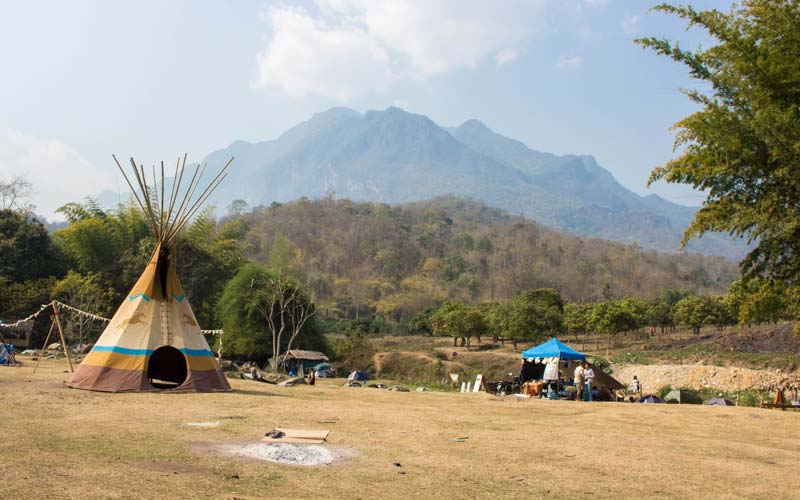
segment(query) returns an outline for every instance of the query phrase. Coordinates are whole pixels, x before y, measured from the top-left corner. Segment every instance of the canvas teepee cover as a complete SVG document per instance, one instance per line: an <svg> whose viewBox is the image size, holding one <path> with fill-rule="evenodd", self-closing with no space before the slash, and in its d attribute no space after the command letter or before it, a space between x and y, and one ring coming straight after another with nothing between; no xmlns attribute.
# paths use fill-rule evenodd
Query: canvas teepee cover
<svg viewBox="0 0 800 500"><path fill-rule="evenodd" d="M179 160L171 192L172 200L164 200L163 167L160 200L157 190L149 187L143 170L131 160L141 192L136 198L149 218L158 243L143 273L123 302L92 349L66 383L69 387L110 392L151 391L166 389L181 391L219 391L230 390L230 386L218 366L198 324L175 270L175 237L203 202L224 177L223 173L230 162L192 204L191 198L202 175L202 169L196 169L183 200L177 200L186 160L184 156L183 166Z"/></svg>

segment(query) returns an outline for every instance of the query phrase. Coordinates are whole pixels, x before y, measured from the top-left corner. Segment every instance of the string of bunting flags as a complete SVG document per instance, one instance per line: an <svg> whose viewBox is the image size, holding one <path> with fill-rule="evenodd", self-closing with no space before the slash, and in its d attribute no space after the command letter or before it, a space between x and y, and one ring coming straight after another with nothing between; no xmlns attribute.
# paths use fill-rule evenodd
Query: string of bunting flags
<svg viewBox="0 0 800 500"><path fill-rule="evenodd" d="M52 303L42 305L40 309L34 313L23 319L16 321L12 323L4 323L0 322L1 326L13 328L18 326L39 316L44 310L52 305Z"/></svg>
<svg viewBox="0 0 800 500"><path fill-rule="evenodd" d="M69 305L56 300L54 300L49 303L42 305L39 310L25 318L14 322L15 323L4 323L0 322L1 326L13 328L16 327L39 316L47 308L55 306L69 310L75 313L98 321L109 322L111 320L102 316L87 312ZM211 335L221 335L225 332L221 329L217 329L215 330L201 330L201 333Z"/></svg>
<svg viewBox="0 0 800 500"><path fill-rule="evenodd" d="M60 307L62 307L85 317L88 317L94 320L97 320L107 322L111 321L110 319L97 315L84 311L64 303L58 301L54 299L51 304L56 304Z"/></svg>

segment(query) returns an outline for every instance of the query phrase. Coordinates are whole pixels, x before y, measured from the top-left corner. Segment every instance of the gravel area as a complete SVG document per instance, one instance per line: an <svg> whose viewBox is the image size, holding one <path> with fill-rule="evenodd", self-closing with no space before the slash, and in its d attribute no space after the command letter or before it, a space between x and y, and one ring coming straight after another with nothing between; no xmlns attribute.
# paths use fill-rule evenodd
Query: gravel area
<svg viewBox="0 0 800 500"><path fill-rule="evenodd" d="M634 375L638 376L643 386L645 392L654 392L663 386L670 385L675 388L702 389L708 388L729 391L752 389L768 389L772 387L791 386L798 383L798 375L777 371L767 371L728 367L720 367L704 365L618 365L613 367L613 376L621 382L630 386Z"/></svg>

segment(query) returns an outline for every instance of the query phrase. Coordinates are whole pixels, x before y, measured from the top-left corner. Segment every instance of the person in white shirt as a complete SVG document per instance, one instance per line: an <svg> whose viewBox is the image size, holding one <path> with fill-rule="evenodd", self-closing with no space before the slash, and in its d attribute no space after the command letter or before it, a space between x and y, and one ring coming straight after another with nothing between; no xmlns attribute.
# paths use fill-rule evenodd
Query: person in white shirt
<svg viewBox="0 0 800 500"><path fill-rule="evenodd" d="M635 374L634 376L631 385L632 392L636 395L641 395L641 385L639 380L637 376Z"/></svg>
<svg viewBox="0 0 800 500"><path fill-rule="evenodd" d="M593 380L595 376L593 370L588 363L589 362L584 362L584 368L583 373L585 384L585 392L587 401L592 401L592 388Z"/></svg>
<svg viewBox="0 0 800 500"><path fill-rule="evenodd" d="M581 401L583 396L584 388L584 370L583 365L579 363L575 369L574 374L574 383L577 391L576 396L576 401Z"/></svg>

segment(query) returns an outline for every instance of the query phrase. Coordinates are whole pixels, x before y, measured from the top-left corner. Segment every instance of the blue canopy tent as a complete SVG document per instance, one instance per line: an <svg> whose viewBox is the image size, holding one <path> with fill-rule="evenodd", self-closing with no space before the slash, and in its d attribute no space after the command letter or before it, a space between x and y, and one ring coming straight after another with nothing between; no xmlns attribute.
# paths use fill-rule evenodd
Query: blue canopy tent
<svg viewBox="0 0 800 500"><path fill-rule="evenodd" d="M585 361L586 355L574 350L554 337L547 341L541 344L528 349L522 352L522 358L526 360L537 358L558 358L559 363L563 360ZM559 380L555 380L556 390L557 395L560 387Z"/></svg>
<svg viewBox="0 0 800 500"><path fill-rule="evenodd" d="M528 349L522 352L522 359L550 357L557 357L563 360L576 360L583 361L587 358L585 355L576 351L560 341L556 338L552 338L546 342Z"/></svg>

